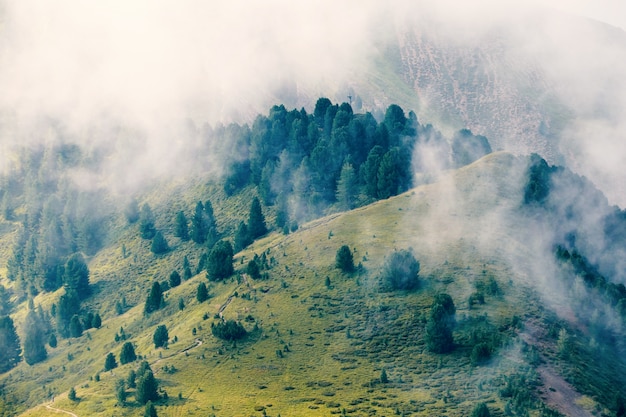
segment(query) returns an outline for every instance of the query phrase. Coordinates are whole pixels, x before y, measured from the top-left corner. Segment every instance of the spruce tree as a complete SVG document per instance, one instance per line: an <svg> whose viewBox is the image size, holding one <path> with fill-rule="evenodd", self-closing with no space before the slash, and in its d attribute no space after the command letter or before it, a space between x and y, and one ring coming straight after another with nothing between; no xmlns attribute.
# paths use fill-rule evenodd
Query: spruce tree
<svg viewBox="0 0 626 417"><path fill-rule="evenodd" d="M195 210L194 215L191 220L191 236L192 240L196 243L201 244L205 243L207 237L208 229L204 207L203 203L200 201L197 202Z"/></svg>
<svg viewBox="0 0 626 417"><path fill-rule="evenodd" d="M17 334L13 321L9 315L0 317L0 373L6 372L16 366L21 359L20 355L21 351L20 341Z"/></svg>
<svg viewBox="0 0 626 417"><path fill-rule="evenodd" d="M171 288L174 288L180 285L181 283L181 277L177 270L173 270L175 271L172 271L169 277L169 284Z"/></svg>
<svg viewBox="0 0 626 417"><path fill-rule="evenodd" d="M151 251L155 254L163 254L169 251L169 246L167 241L164 236L160 231L156 231L152 240L151 247Z"/></svg>
<svg viewBox="0 0 626 417"><path fill-rule="evenodd" d="M220 281L230 276L234 273L233 260L233 250L229 241L225 240L222 240L217 243L209 253L207 261L207 276L212 281Z"/></svg>
<svg viewBox="0 0 626 417"><path fill-rule="evenodd" d="M133 224L139 220L140 214L140 212L137 200L134 197L128 204L125 209L124 212L125 215L129 224Z"/></svg>
<svg viewBox="0 0 626 417"><path fill-rule="evenodd" d="M92 323L92 328L94 328L99 329L102 325L102 320L100 315L98 314L100 313L95 313Z"/></svg>
<svg viewBox="0 0 626 417"><path fill-rule="evenodd" d="M113 353L109 352L105 358L104 371L109 371L117 367L118 366L117 362Z"/></svg>
<svg viewBox="0 0 626 417"><path fill-rule="evenodd" d="M89 276L89 271L88 267L80 253L74 253L67 261L65 265L63 281L66 292L74 291L81 301L90 295Z"/></svg>
<svg viewBox="0 0 626 417"><path fill-rule="evenodd" d="M183 261L183 279L186 280L190 279L193 276L188 258L186 257L188 256L184 256Z"/></svg>
<svg viewBox="0 0 626 417"><path fill-rule="evenodd" d="M198 284L196 295L197 300L201 303L207 300L208 298L208 289L205 283L201 282L202 283Z"/></svg>
<svg viewBox="0 0 626 417"><path fill-rule="evenodd" d="M151 401L148 401L146 404L143 417L158 417L157 412L155 407Z"/></svg>
<svg viewBox="0 0 626 417"><path fill-rule="evenodd" d="M447 294L438 294L433 302L426 326L425 337L428 350L434 353L446 353L454 350L454 343L452 331L455 323L454 315L456 310L451 297Z"/></svg>
<svg viewBox="0 0 626 417"><path fill-rule="evenodd" d="M155 222L155 218L150 207L148 203L145 203L141 208L139 220L139 226L140 236L144 239L152 239L156 233Z"/></svg>
<svg viewBox="0 0 626 417"><path fill-rule="evenodd" d="M336 254L335 267L346 273L353 272L355 268L354 264L352 251L350 249L348 245L342 245L338 250Z"/></svg>
<svg viewBox="0 0 626 417"><path fill-rule="evenodd" d="M70 337L75 338L82 336L83 331L83 327L79 317L78 315L73 315L70 321L69 327L69 331Z"/></svg>
<svg viewBox="0 0 626 417"><path fill-rule="evenodd" d="M134 362L137 358L134 347L132 343L133 342L126 342L122 347L119 356L120 363L123 365L129 363Z"/></svg>
<svg viewBox="0 0 626 417"><path fill-rule="evenodd" d="M126 402L127 396L125 382L123 379L119 379L116 384L116 397L119 405L124 406Z"/></svg>
<svg viewBox="0 0 626 417"><path fill-rule="evenodd" d="M45 348L45 334L39 321L37 314L32 310L28 312L24 324L23 356L26 363L30 365L33 365L46 359L47 355L47 352Z"/></svg>
<svg viewBox="0 0 626 417"><path fill-rule="evenodd" d="M137 402L141 404L145 404L149 401L156 401L159 399L158 388L158 383L153 374L151 370L148 369L139 376L136 385L136 391L135 395Z"/></svg>
<svg viewBox="0 0 626 417"><path fill-rule="evenodd" d="M267 233L267 229L264 217L259 199L255 196L251 204L248 223L248 229L249 235L252 240L256 239L261 236L265 235Z"/></svg>
<svg viewBox="0 0 626 417"><path fill-rule="evenodd" d="M179 237L183 241L188 241L190 237L189 232L188 221L183 211L182 210L177 213L176 220L175 236Z"/></svg>
<svg viewBox="0 0 626 417"><path fill-rule="evenodd" d="M156 329L153 335L153 342L156 348L162 347L166 348L168 344L169 337L167 329L165 325L159 325Z"/></svg>
<svg viewBox="0 0 626 417"><path fill-rule="evenodd" d="M252 243L252 240L249 232L248 227L245 222L241 221L236 232L234 240L234 249L237 253L242 250Z"/></svg>
<svg viewBox="0 0 626 417"><path fill-rule="evenodd" d="M355 207L357 191L357 178L353 166L347 162L343 164L337 185L336 196L338 206L340 210L349 210Z"/></svg>
<svg viewBox="0 0 626 417"><path fill-rule="evenodd" d="M146 300L144 307L144 314L149 314L155 311L160 309L164 304L163 295L159 282L155 281L152 286L149 294Z"/></svg>

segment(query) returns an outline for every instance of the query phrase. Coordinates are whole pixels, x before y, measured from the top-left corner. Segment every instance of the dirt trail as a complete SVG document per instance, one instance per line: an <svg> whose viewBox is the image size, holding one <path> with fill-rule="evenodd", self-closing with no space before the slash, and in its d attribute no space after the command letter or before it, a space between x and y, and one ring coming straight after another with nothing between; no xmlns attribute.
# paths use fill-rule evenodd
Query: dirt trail
<svg viewBox="0 0 626 417"><path fill-rule="evenodd" d="M570 417L591 417L594 415L576 403L583 397L571 384L564 380L562 376L558 375L555 369L549 365L541 365L537 369L542 381L543 385L539 390L540 396L545 402L549 406L563 414ZM540 350L544 347L542 341L545 331L535 323L529 321L525 323L525 330L519 335L523 340L530 345L536 346Z"/></svg>
<svg viewBox="0 0 626 417"><path fill-rule="evenodd" d="M78 417L77 415L72 412L53 407L52 406L47 404L45 407L46 408L53 411L57 413L64 413L74 417Z"/></svg>

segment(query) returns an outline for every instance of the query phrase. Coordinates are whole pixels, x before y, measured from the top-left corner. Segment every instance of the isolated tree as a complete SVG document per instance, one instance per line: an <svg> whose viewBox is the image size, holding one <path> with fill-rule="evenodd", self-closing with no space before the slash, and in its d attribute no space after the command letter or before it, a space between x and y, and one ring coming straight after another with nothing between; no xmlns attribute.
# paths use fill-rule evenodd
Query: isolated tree
<svg viewBox="0 0 626 417"><path fill-rule="evenodd" d="M171 272L169 278L169 284L171 288L174 288L180 285L181 283L181 277L179 273L175 270Z"/></svg>
<svg viewBox="0 0 626 417"><path fill-rule="evenodd" d="M208 298L208 289L205 283L201 282L202 283L198 284L196 295L197 300L201 303L207 300Z"/></svg>
<svg viewBox="0 0 626 417"><path fill-rule="evenodd" d="M167 241L163 234L159 231L156 231L152 240L151 247L151 251L155 254L163 254L169 251L169 246Z"/></svg>
<svg viewBox="0 0 626 417"><path fill-rule="evenodd" d="M153 342L156 348L162 347L166 348L167 347L169 338L168 331L165 325L158 325L153 335Z"/></svg>
<svg viewBox="0 0 626 417"><path fill-rule="evenodd" d="M133 343L128 341L123 345L119 355L119 360L122 365L133 362L137 359Z"/></svg>
<svg viewBox="0 0 626 417"><path fill-rule="evenodd" d="M183 261L183 279L186 280L190 279L193 276L188 258L186 257L188 256L184 256Z"/></svg>
<svg viewBox="0 0 626 417"><path fill-rule="evenodd" d="M455 314L456 310L452 298L447 294L443 293L437 295L433 302L426 326L425 337L428 350L434 353L446 353L454 350L454 342L452 333L455 322Z"/></svg>
<svg viewBox="0 0 626 417"><path fill-rule="evenodd" d="M95 313L93 317L92 324L91 322L92 328L94 328L99 329L102 325L102 320L100 315L98 314L100 313Z"/></svg>
<svg viewBox="0 0 626 417"><path fill-rule="evenodd" d="M148 203L144 203L141 208L139 220L139 228L140 236L144 239L152 239L156 233L155 222L155 218L153 213Z"/></svg>
<svg viewBox="0 0 626 417"><path fill-rule="evenodd" d="M52 348L56 348L58 343L56 335L53 333L51 333L48 339L48 345Z"/></svg>
<svg viewBox="0 0 626 417"><path fill-rule="evenodd" d="M412 290L417 288L419 284L419 278L420 264L415 258L413 254L410 250L403 249L392 252L385 260L382 272L382 281L384 286L390 290Z"/></svg>
<svg viewBox="0 0 626 417"><path fill-rule="evenodd" d="M180 297L179 300L178 307L180 311L184 310L185 306L185 303L183 297Z"/></svg>
<svg viewBox="0 0 626 417"><path fill-rule="evenodd" d="M160 309L164 305L163 294L161 287L158 281L155 281L152 286L149 294L146 300L144 307L144 314L149 314Z"/></svg>
<svg viewBox="0 0 626 417"><path fill-rule="evenodd" d="M358 189L357 187L358 183L354 168L351 163L345 162L342 167L339 178L337 182L336 196L337 204L340 210L349 210L354 208Z"/></svg>
<svg viewBox="0 0 626 417"><path fill-rule="evenodd" d="M70 401L77 402L78 400L77 394L75 388L73 387L71 387L68 392L68 398Z"/></svg>
<svg viewBox="0 0 626 417"><path fill-rule="evenodd" d="M267 233L267 229L264 217L259 199L255 196L251 204L248 222L248 230L250 238L254 240L261 236L265 235Z"/></svg>
<svg viewBox="0 0 626 417"><path fill-rule="evenodd" d="M255 255L253 259L249 261L246 267L246 273L252 278L256 280L260 279L261 277L261 273L258 261L258 256Z"/></svg>
<svg viewBox="0 0 626 417"><path fill-rule="evenodd" d="M132 224L138 221L140 216L140 212L137 200L134 197L128 204L125 209L124 212L125 215L129 224Z"/></svg>
<svg viewBox="0 0 626 417"><path fill-rule="evenodd" d="M24 324L23 357L26 363L30 365L33 365L46 359L47 353L45 346L46 337L45 332L36 313L32 310L30 310L27 315Z"/></svg>
<svg viewBox="0 0 626 417"><path fill-rule="evenodd" d="M335 261L335 267L339 269L343 272L348 273L353 272L355 268L354 264L352 251L350 249L348 245L342 245L337 251Z"/></svg>
<svg viewBox="0 0 626 417"><path fill-rule="evenodd" d="M70 256L65 265L63 281L66 292L74 291L81 300L84 299L90 295L89 276L89 271L88 267L80 253L76 253Z"/></svg>
<svg viewBox="0 0 626 417"><path fill-rule="evenodd" d="M151 401L148 401L146 404L144 412L143 417L158 417L158 415L155 407Z"/></svg>
<svg viewBox="0 0 626 417"><path fill-rule="evenodd" d="M78 315L73 315L70 321L69 327L69 331L70 337L75 338L82 336L83 331L83 327L80 319Z"/></svg>
<svg viewBox="0 0 626 417"><path fill-rule="evenodd" d="M230 276L234 273L233 260L233 249L229 241L225 240L221 240L215 244L209 253L207 261L207 276L212 281L220 281Z"/></svg>
<svg viewBox="0 0 626 417"><path fill-rule="evenodd" d="M175 232L175 236L179 237L183 241L188 241L190 237L189 232L188 221L183 211L182 210L177 213L176 220Z"/></svg>
<svg viewBox="0 0 626 417"><path fill-rule="evenodd" d="M380 378L380 382L384 384L388 383L389 381L387 373L385 369L383 368L381 372Z"/></svg>
<svg viewBox="0 0 626 417"><path fill-rule="evenodd" d="M9 315L0 317L0 373L6 372L16 366L21 359L20 355L21 351L20 341L15 328L14 323Z"/></svg>
<svg viewBox="0 0 626 417"><path fill-rule="evenodd" d="M135 395L137 402L141 404L145 404L149 401L156 401L159 399L158 388L158 383L153 374L152 370L147 370L138 377L136 384L136 391Z"/></svg>
<svg viewBox="0 0 626 417"><path fill-rule="evenodd" d="M118 366L117 362L113 353L109 352L105 358L104 371L109 371L116 368Z"/></svg>

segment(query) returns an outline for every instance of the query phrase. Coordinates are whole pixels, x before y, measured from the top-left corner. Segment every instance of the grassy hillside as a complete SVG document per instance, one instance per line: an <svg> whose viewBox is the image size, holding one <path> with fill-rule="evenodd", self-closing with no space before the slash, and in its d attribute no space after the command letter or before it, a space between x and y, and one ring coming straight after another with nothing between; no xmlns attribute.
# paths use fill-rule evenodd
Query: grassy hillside
<svg viewBox="0 0 626 417"><path fill-rule="evenodd" d="M23 416L45 416L53 412L42 403L83 416L142 416L144 409L135 403L132 388L125 407L116 404L115 383L138 366L138 361L104 373L104 357L112 351L119 360L121 327L141 357L149 362L168 398L157 402L158 416L213 415L217 416L388 415L469 415L478 402L486 403L492 415L529 411L531 415L551 415L542 402L566 412L554 393L568 393L578 412L603 411L597 392L613 382L623 365L605 350L613 371L589 361L588 350L580 348L567 361L559 354L558 329L566 329L574 336L571 343L583 346L587 341L584 331L553 313L532 272L527 260L538 260L517 211L524 182L525 160L499 152L399 196L348 212L335 214L304 225L297 232L287 235L271 234L235 256L236 275L225 282L209 285L210 299L200 305L195 298L197 284L207 281L203 273L166 292L167 307L144 318L142 305L153 278L164 280L174 267L179 268L184 253L194 262L201 248L166 235L174 251L156 258L132 228L117 222L118 235L89 262L96 293L89 302L105 313L102 329L89 329L82 337L61 341L56 349L48 348L49 359L32 367L24 363L1 377L9 394L22 400ZM449 292L456 306L455 350L447 354L431 354L425 346L425 326L435 294ZM386 256L395 250L411 248L421 265L419 290L411 292L383 292L380 285L380 272ZM243 192L237 200L225 200L201 183L146 195L151 204L168 200L172 214L211 193L218 218L236 220L225 212L238 213L237 204L246 207L251 193ZM217 322L220 309L225 319L241 320L250 334L241 342L224 342L211 335L211 324ZM245 275L245 264L256 254L265 254L270 266L268 279L256 281ZM336 250L344 244L351 248L359 271L346 275L334 267ZM472 347L485 340L497 347L490 361L472 364ZM151 338L158 324L166 324L171 342L167 349L155 349ZM563 378L570 369L578 369L588 383L581 394ZM112 307L123 295L133 307L119 316ZM59 294L48 294L37 298L34 303L48 306ZM482 292L485 304L468 304L471 294ZM67 391L74 386L79 400L67 400ZM127 248L127 258L122 257L121 244ZM534 388L547 381L540 394ZM380 382L383 369L389 382ZM186 308L178 310L181 297Z"/></svg>

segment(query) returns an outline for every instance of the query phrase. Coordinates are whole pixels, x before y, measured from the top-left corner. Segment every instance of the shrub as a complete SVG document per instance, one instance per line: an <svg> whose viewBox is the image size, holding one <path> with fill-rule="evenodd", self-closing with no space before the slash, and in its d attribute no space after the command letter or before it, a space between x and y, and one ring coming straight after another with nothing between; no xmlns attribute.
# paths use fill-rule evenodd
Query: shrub
<svg viewBox="0 0 626 417"><path fill-rule="evenodd" d="M417 288L419 284L419 278L420 264L415 258L411 251L403 249L392 253L386 259L383 268L382 277L383 285L390 290L412 290Z"/></svg>

